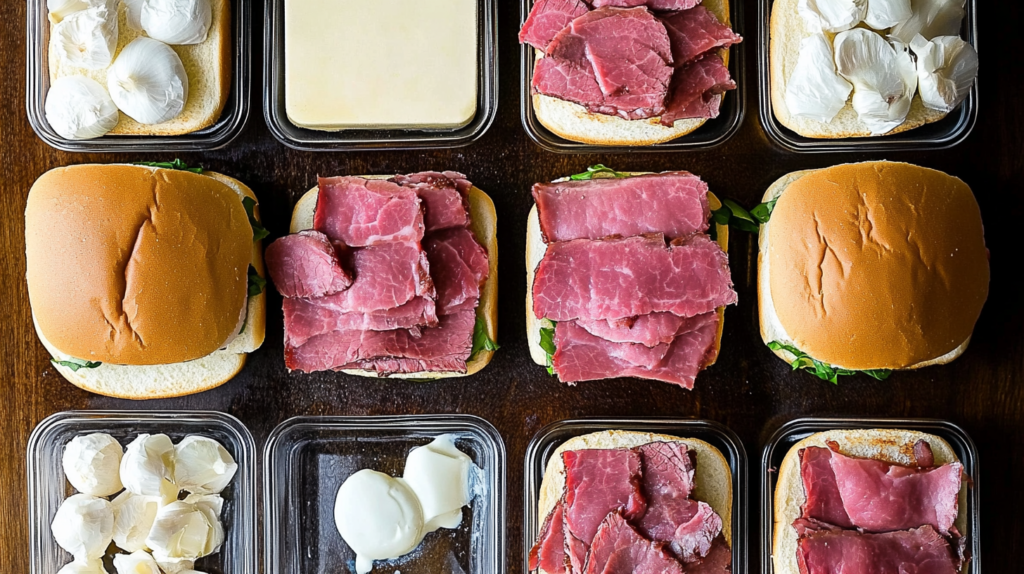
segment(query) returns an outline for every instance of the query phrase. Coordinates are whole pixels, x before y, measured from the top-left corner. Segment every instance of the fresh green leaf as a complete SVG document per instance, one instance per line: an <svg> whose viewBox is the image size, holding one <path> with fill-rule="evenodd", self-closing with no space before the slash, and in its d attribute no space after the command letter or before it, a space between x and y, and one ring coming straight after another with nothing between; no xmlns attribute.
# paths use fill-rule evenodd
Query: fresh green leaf
<svg viewBox="0 0 1024 574"><path fill-rule="evenodd" d="M256 242L268 237L269 233L259 221L255 218L254 209L256 205L256 201L249 197L244 197L242 202L248 217L248 219L253 231L253 241Z"/></svg>
<svg viewBox="0 0 1024 574"><path fill-rule="evenodd" d="M554 376L555 372L553 366L552 358L556 351L554 339L555 333L554 322L549 322L552 327L543 327L539 330L540 338L539 344L546 354L546 365L548 374Z"/></svg>
<svg viewBox="0 0 1024 574"><path fill-rule="evenodd" d="M185 171L200 174L204 171L202 167L191 168L179 159L176 159L170 162L135 162L135 165L147 166L152 167Z"/></svg>
<svg viewBox="0 0 1024 574"><path fill-rule="evenodd" d="M778 197L768 202L762 203L750 210L750 215L760 223L763 224L768 222L778 199Z"/></svg>
<svg viewBox="0 0 1024 574"><path fill-rule="evenodd" d="M746 221L756 225L756 222L748 211L733 200L727 199L722 199L722 205L730 209L732 216L732 218Z"/></svg>
<svg viewBox="0 0 1024 574"><path fill-rule="evenodd" d="M879 380L886 380L892 371L883 369L858 371L838 368L813 358L793 346L780 343L776 341L770 341L767 346L774 351L783 350L794 356L791 366L794 370L802 369L814 373L817 377L838 385L838 377L855 375L859 372Z"/></svg>
<svg viewBox="0 0 1024 574"><path fill-rule="evenodd" d="M91 369L99 367L103 363L96 361L87 361L73 358L66 360L61 360L51 359L51 362L56 365L63 366L68 368L75 372L82 368Z"/></svg>
<svg viewBox="0 0 1024 574"><path fill-rule="evenodd" d="M497 351L500 347L490 338L486 323L483 318L478 316L475 323L472 348L471 357L475 357L480 351Z"/></svg>
<svg viewBox="0 0 1024 574"><path fill-rule="evenodd" d="M738 230L752 233L756 233L759 230L758 223L747 210L732 200L724 199L722 202L723 206L716 210L712 211L711 218L713 223L720 225L726 225Z"/></svg>
<svg viewBox="0 0 1024 574"><path fill-rule="evenodd" d="M601 164L598 164L587 168L587 171L583 173L572 175L569 179L574 181L589 180L593 179L596 174L609 174L616 178L624 178L629 177L630 174L616 171Z"/></svg>
<svg viewBox="0 0 1024 574"><path fill-rule="evenodd" d="M267 282L264 278L262 278L254 267L250 264L248 271L248 296L251 297L257 296L263 293Z"/></svg>

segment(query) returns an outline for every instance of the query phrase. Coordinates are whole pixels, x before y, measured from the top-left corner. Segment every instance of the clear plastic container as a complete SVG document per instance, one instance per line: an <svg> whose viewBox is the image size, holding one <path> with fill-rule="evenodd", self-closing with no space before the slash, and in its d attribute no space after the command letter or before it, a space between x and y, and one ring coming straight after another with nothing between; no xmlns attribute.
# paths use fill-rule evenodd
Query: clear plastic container
<svg viewBox="0 0 1024 574"><path fill-rule="evenodd" d="M800 153L819 153L914 150L937 150L953 147L967 138L976 124L978 111L978 84L977 79L970 93L961 105L939 121L897 134L862 138L820 139L804 137L782 125L775 116L772 106L770 88L770 18L773 0L758 0L758 25L759 29L758 62L760 113L761 123L769 139L789 151ZM966 13L961 30L961 37L977 48L976 0L966 0L965 9Z"/></svg>
<svg viewBox="0 0 1024 574"><path fill-rule="evenodd" d="M545 150L557 153L604 153L693 151L710 149L722 144L732 137L739 129L745 114L745 88L746 84L745 43L751 41L745 35L744 42L730 48L728 69L738 88L726 93L722 102L719 116L706 122L694 132L664 143L645 146L595 145L576 142L564 138L554 133L541 124L535 114L532 101L531 86L535 61L535 48L526 44L521 44L521 117L524 128L531 139ZM740 0L729 1L731 27L737 34L744 35L744 3ZM520 29L528 16L535 0L521 0Z"/></svg>
<svg viewBox="0 0 1024 574"><path fill-rule="evenodd" d="M778 468L793 445L814 433L838 429L903 429L923 432L935 435L947 441L962 464L968 483L966 511L967 515L967 528L963 534L968 537L967 549L971 556L969 567L964 574L980 574L980 507L978 473L978 453L975 445L969 436L958 426L950 422L930 419L859 419L837 418L801 418L786 423L774 433L763 451L761 473L761 534L762 556L761 573L771 574L775 571L772 556L774 529L774 497Z"/></svg>
<svg viewBox="0 0 1024 574"><path fill-rule="evenodd" d="M231 0L232 19L231 82L228 98L220 117L214 125L193 133L173 136L148 136L108 135L88 140L69 140L56 133L46 119L44 109L45 98L50 84L47 55L50 32L46 0L27 0L27 93L26 104L29 121L37 135L54 148L70 152L183 152L212 150L226 146L242 132L249 115L252 40L250 0Z"/></svg>
<svg viewBox="0 0 1024 574"><path fill-rule="evenodd" d="M497 429L482 419L467 415L413 415L377 417L295 417L280 424L270 435L264 452L264 574L318 574L354 572L355 555L338 533L333 512L338 489L349 475L366 468L401 477L408 452L442 434L454 434L456 446L483 470L484 489L463 512L463 521L457 529L442 529L427 535L419 547L409 554L387 561L376 561L374 572L429 572L433 574L503 574L506 570L505 519L505 448Z"/></svg>
<svg viewBox="0 0 1024 574"><path fill-rule="evenodd" d="M466 146L480 138L495 120L498 98L497 0L478 0L478 60L477 113L466 126L454 129L348 129L340 131L324 131L301 128L292 123L287 116L285 105L284 0L267 0L265 6L264 59L264 116L272 134L280 141L293 149L309 151L336 151L386 149L451 148Z"/></svg>
<svg viewBox="0 0 1024 574"><path fill-rule="evenodd" d="M256 501L256 457L254 440L244 425L234 417L223 413L198 411L69 411L55 414L40 422L29 439L27 451L27 470L30 546L30 574L54 574L65 564L71 561L71 556L57 545L51 533L50 525L59 505L75 491L65 478L61 461L65 445L78 435L100 432L110 434L124 446L141 433L165 433L175 442L193 433L220 441L239 465L236 474L222 495L225 501L222 517L226 538L220 552L197 561L197 569L214 574L235 574L257 572Z"/></svg>
<svg viewBox="0 0 1024 574"><path fill-rule="evenodd" d="M708 420L643 418L639 419L587 419L565 420L548 425L536 434L527 448L525 460L523 543L523 572L529 572L529 552L536 540L540 524L544 517L538 516L538 500L544 473L549 459L559 446L570 439L586 434L610 430L621 430L667 434L673 436L703 440L717 448L726 459L732 471L733 504L732 509L732 573L737 574L747 574L747 527L748 505L747 480L747 457L739 437L721 424Z"/></svg>

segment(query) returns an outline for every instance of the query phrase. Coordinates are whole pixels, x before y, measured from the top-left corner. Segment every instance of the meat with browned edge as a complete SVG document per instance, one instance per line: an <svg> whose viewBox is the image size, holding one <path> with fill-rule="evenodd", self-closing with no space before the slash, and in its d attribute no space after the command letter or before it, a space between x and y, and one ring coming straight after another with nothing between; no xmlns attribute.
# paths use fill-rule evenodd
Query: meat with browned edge
<svg viewBox="0 0 1024 574"><path fill-rule="evenodd" d="M722 96L725 92L736 88L736 84L719 55L715 53L706 53L703 57L675 70L665 111L660 120L662 125L671 126L679 119L712 118L718 117Z"/></svg>

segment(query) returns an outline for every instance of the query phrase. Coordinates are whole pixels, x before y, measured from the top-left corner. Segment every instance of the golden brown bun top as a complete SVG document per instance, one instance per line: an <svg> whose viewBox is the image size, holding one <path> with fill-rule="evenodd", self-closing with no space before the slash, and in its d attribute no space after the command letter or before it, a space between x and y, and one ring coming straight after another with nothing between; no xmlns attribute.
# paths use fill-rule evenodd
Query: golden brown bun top
<svg viewBox="0 0 1024 574"><path fill-rule="evenodd" d="M821 361L851 369L898 369L944 355L961 345L971 334L988 294L989 267L979 207L969 187L962 181L938 171L900 163L872 162L837 166L807 174L788 186L772 212L768 242L771 297L781 324L799 349Z"/></svg>
<svg viewBox="0 0 1024 574"><path fill-rule="evenodd" d="M28 287L33 313L43 336L59 350L79 359L129 365L170 364L201 358L219 349L238 327L247 296L247 272L252 256L252 230L239 196L225 184L209 177L188 172L126 165L82 165L51 170L36 181L29 195L26 211L26 247Z"/></svg>

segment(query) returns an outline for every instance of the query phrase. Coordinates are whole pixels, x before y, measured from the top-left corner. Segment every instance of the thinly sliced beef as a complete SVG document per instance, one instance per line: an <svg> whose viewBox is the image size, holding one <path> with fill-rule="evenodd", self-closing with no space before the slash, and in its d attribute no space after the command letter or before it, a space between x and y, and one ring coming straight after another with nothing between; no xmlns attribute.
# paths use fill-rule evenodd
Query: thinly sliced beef
<svg viewBox="0 0 1024 574"><path fill-rule="evenodd" d="M731 548L721 533L712 543L711 548L706 557L705 557L698 562L685 565L686 574L726 574L731 573L732 553Z"/></svg>
<svg viewBox="0 0 1024 574"><path fill-rule="evenodd" d="M458 314L440 317L438 327L422 329L418 336L405 329L386 331L338 330L310 338L300 346L285 345L285 361L288 369L309 372L334 369L368 369L383 374L430 371L465 372L472 348L472 336L475 323L475 311L466 311Z"/></svg>
<svg viewBox="0 0 1024 574"><path fill-rule="evenodd" d="M590 4L596 8L609 6L612 7L629 7L646 6L652 10L667 11L687 10L699 4L701 0L591 0Z"/></svg>
<svg viewBox="0 0 1024 574"><path fill-rule="evenodd" d="M459 228L431 234L424 243L432 272L437 293L437 315L446 315L466 310L475 309L480 298L482 286L486 280L489 270L486 251L477 243L473 235L469 230Z"/></svg>
<svg viewBox="0 0 1024 574"><path fill-rule="evenodd" d="M671 344L679 334L688 328L688 319L669 313L653 313L634 318L611 320L577 320L577 324L591 334L614 343L630 343L652 347L662 344Z"/></svg>
<svg viewBox="0 0 1024 574"><path fill-rule="evenodd" d="M438 326L438 316L434 300L418 296L398 307L371 312L344 312L326 302L323 298L310 300L298 298L284 298L283 305L285 327L285 342L293 346L300 346L313 337L338 330L362 330L383 331L397 329L409 329Z"/></svg>
<svg viewBox="0 0 1024 574"><path fill-rule="evenodd" d="M348 290L320 298L317 303L345 313L372 313L395 308L405 304L417 297L423 297L434 300L436 294L426 254L418 243L389 242L352 250L349 267L354 270L355 280Z"/></svg>
<svg viewBox="0 0 1024 574"><path fill-rule="evenodd" d="M424 233L423 212L421 202L415 191L386 180L371 180L355 177L319 178L318 201L314 216L314 229L326 234L332 241L340 241L351 247L357 247L397 241L401 242L420 241Z"/></svg>
<svg viewBox="0 0 1024 574"><path fill-rule="evenodd" d="M266 248L265 258L269 272L278 291L285 297L318 297L347 289L352 283L352 278L342 267L334 247L325 234L312 230L307 230L277 239Z"/></svg>
<svg viewBox="0 0 1024 574"><path fill-rule="evenodd" d="M395 176L391 179L400 185L406 186L418 184L428 184L435 187L450 187L454 186L461 194L467 195L473 184L467 180L465 175L459 172L451 171L438 172L434 171L425 171L411 174L399 175Z"/></svg>
<svg viewBox="0 0 1024 574"><path fill-rule="evenodd" d="M628 318L655 312L667 312L688 317L710 312L719 307L735 303L738 297L732 286L727 256L717 244L705 235L696 235L683 239L677 239L667 246L662 235L646 235L623 239L585 240L551 243L537 268L533 286L535 316L558 321Z"/></svg>
<svg viewBox="0 0 1024 574"><path fill-rule="evenodd" d="M620 512L613 512L604 519L594 538L592 547L583 571L586 574L683 574L684 570L680 563L667 552L661 546L641 536L626 520Z"/></svg>
<svg viewBox="0 0 1024 574"><path fill-rule="evenodd" d="M646 504L640 489L641 465L639 454L633 450L623 449L590 449L575 451L563 451L562 456L566 472L564 523L565 545L570 574L577 574L583 571L584 563L598 529L605 517L611 512L621 509L624 517L631 520L642 516L646 509Z"/></svg>
<svg viewBox="0 0 1024 574"><path fill-rule="evenodd" d="M801 516L842 528L852 528L853 525L845 509L831 465L832 451L826 448L813 447L800 450L799 454L801 469L801 476L805 493L805 501L801 508Z"/></svg>
<svg viewBox="0 0 1024 574"><path fill-rule="evenodd" d="M727 47L742 41L742 37L737 34L728 26L722 22L704 6L697 6L690 9L663 14L658 16L665 26L671 42L673 60L676 67L682 66L696 59L701 55L713 49Z"/></svg>
<svg viewBox="0 0 1024 574"><path fill-rule="evenodd" d="M587 13L590 8L580 0L537 0L533 5L532 9L519 34L519 43L527 43L542 51L546 50L547 46L556 35L570 24L574 19Z"/></svg>
<svg viewBox="0 0 1024 574"><path fill-rule="evenodd" d="M712 118L718 117L722 93L737 88L720 56L713 53L709 53L695 61L676 69L665 111L660 120L663 125L671 126L679 119Z"/></svg>
<svg viewBox="0 0 1024 574"><path fill-rule="evenodd" d="M529 566L531 570L541 569L549 574L560 574L565 572L565 558L563 524L563 503L560 499L547 516L542 526L538 540L530 552L529 559Z"/></svg>
<svg viewBox="0 0 1024 574"><path fill-rule="evenodd" d="M534 185L532 192L536 202L541 230L545 242L564 241L579 239L598 239L615 235L624 237L649 233L661 233L670 238L682 237L707 230L710 211L707 197L708 186L698 177L684 171L620 178L597 179Z"/></svg>
<svg viewBox="0 0 1024 574"><path fill-rule="evenodd" d="M392 181L416 191L423 203L425 211L424 221L426 233L450 228L467 227L470 222L467 194L472 184L466 180L464 175L456 172L423 172L415 174L395 176Z"/></svg>
<svg viewBox="0 0 1024 574"><path fill-rule="evenodd" d="M797 544L797 559L801 574L957 574L960 563L946 539L929 525L914 529L875 534L863 533L853 530L823 530L800 539Z"/></svg>

